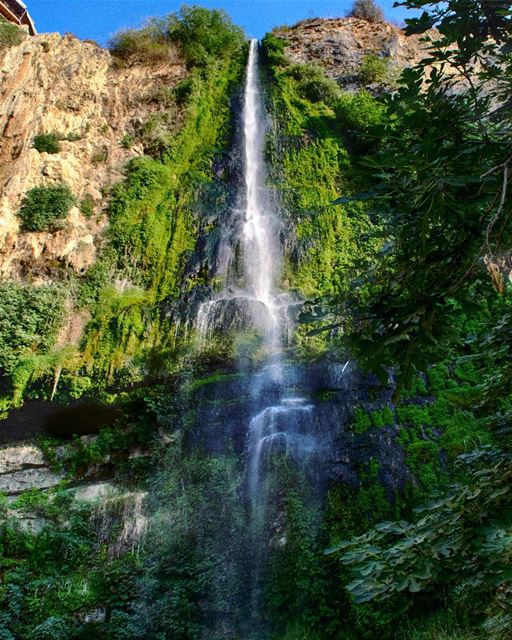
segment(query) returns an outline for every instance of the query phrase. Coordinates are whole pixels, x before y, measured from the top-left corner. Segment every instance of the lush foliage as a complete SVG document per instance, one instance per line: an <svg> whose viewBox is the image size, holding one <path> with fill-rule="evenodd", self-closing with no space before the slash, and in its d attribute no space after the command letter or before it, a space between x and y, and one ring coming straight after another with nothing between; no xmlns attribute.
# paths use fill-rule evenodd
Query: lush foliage
<svg viewBox="0 0 512 640"><path fill-rule="evenodd" d="M53 350L58 332L64 318L64 302L66 297L64 289L58 286L34 286L11 283L0 284L0 371L4 384L8 386L8 393L13 393L18 400L22 394L25 387L33 375L39 376L52 370L59 355Z"/></svg>
<svg viewBox="0 0 512 640"><path fill-rule="evenodd" d="M9 47L14 46L22 42L25 35L24 31L23 31L15 25L8 22L3 19L3 17L0 17L0 48L5 48Z"/></svg>
<svg viewBox="0 0 512 640"><path fill-rule="evenodd" d="M210 10L196 6L183 6L179 13L172 14L167 18L166 27L169 39L173 42L179 43L182 52L189 65L205 67L214 60L232 58L240 55L245 45L243 31L232 23L228 15L222 10Z"/></svg>
<svg viewBox="0 0 512 640"><path fill-rule="evenodd" d="M388 70L388 66L386 60L377 56L374 54L368 54L363 57L359 71L359 77L364 84L370 84L384 81Z"/></svg>
<svg viewBox="0 0 512 640"><path fill-rule="evenodd" d="M274 181L290 221L293 232L287 244L286 267L286 279L291 287L310 298L323 295L346 295L349 280L364 266L379 244L365 241L372 225L366 213L366 205L356 202L347 207L341 216L331 205L339 192L352 193L358 182L348 150L352 136L360 141L372 122L380 119L381 108L377 100L367 93L351 94L345 93L318 68L307 65L291 65L284 57L284 39L269 33L263 40L262 58L268 62L271 75L269 89L276 128L272 133L269 155ZM320 349L324 343L320 337L302 339L307 330L300 329L298 337L301 344ZM314 320L315 312L304 315L304 320ZM286 118L279 117L281 113L287 113Z"/></svg>
<svg viewBox="0 0 512 640"><path fill-rule="evenodd" d="M22 202L18 215L22 223L22 228L27 231L34 231L36 232L47 231L53 232L60 228L71 207L75 203L75 199L71 191L67 185L63 185L34 187L27 192Z"/></svg>
<svg viewBox="0 0 512 640"><path fill-rule="evenodd" d="M170 325L160 311L159 304L168 297L178 297L181 291L186 260L194 246L200 221L192 209L198 192L212 181L211 164L215 155L219 153L228 133L229 104L227 96L241 69L238 60L212 64L207 78L195 71L185 119L179 132L171 138L161 160L144 157L133 160L126 169L126 181L113 188L109 209L110 223L107 246L101 264L92 269L83 280L83 293L93 306L93 319L89 325L84 350L86 362L96 374L110 378L126 364L139 356L139 363L134 363L134 374L140 376L141 357L146 352L151 360L151 350L157 345L161 352L168 348L171 337ZM123 291L118 291L112 283L124 279L131 284Z"/></svg>
<svg viewBox="0 0 512 640"><path fill-rule="evenodd" d="M46 134L40 134L34 137L33 142L33 147L41 153L44 152L52 154L58 153L61 149L59 139L57 135L50 133Z"/></svg>
<svg viewBox="0 0 512 640"><path fill-rule="evenodd" d="M419 18L408 21L408 32L422 33L436 25L440 33L430 45L428 60L402 75L398 92L385 100L385 118L368 131L380 145L378 152L364 159L369 189L358 197L373 200L375 226L386 243L370 277L355 283L356 294L350 305L361 313L355 324L355 341L359 355L387 380L386 366L398 365L404 400L396 409L397 421L408 426L398 436L411 470L433 499L405 518L385 521L336 547L352 576L347 588L357 603L388 601L392 607L405 606L416 621L433 608L449 608L471 625L482 624L484 637L500 639L510 636L510 506L508 497L512 462L510 455L510 353L509 224L509 114L506 108L510 87L508 42L511 25L506 3L452 1L445 3L405 2L405 6L429 9ZM415 378L414 369L427 370L430 387L415 390L423 395L434 392L436 399L409 404L407 388ZM460 455L449 482L443 471L443 457ZM362 431L373 428L369 418L360 413L354 427Z"/></svg>
<svg viewBox="0 0 512 640"><path fill-rule="evenodd" d="M347 586L358 602L365 602L376 597L388 597L405 590L417 592L443 582L462 590L499 586L510 581L510 556L512 552L512 542L507 525L511 505L508 488L512 472L512 460L510 455L484 449L459 457L460 464L464 466L464 483L452 486L446 494L417 510L422 515L416 522L380 523L375 529L352 541L341 544L337 549L345 549L342 562L353 568L356 579Z"/></svg>
<svg viewBox="0 0 512 640"><path fill-rule="evenodd" d="M509 150L503 139L509 120L508 110L492 107L494 99L501 103L509 90L509 54L498 44L508 36L509 19L501 15L499 4L452 2L446 5L435 3L436 9L418 19L409 21L408 32L422 31L438 25L442 38L430 43L429 58L416 68L404 71L399 89L386 100L386 116L371 133L380 142L380 150L364 161L371 173L371 188L364 198L373 198L375 215L385 243L383 251L365 286L359 287L355 293L362 296L365 321L358 322L359 354L370 357L374 368L398 363L405 378L417 368L422 369L454 339L453 328L461 315L475 309L477 283L485 281L485 263L499 292L504 290L504 271L510 234L508 226L509 192ZM472 65L486 58L493 60L478 73L472 72ZM412 2L407 5L417 7L428 3ZM439 65L428 73L426 65ZM357 301L351 301L351 308L357 308Z"/></svg>
<svg viewBox="0 0 512 640"><path fill-rule="evenodd" d="M189 67L206 67L214 61L230 59L240 55L245 45L243 31L234 25L223 10L211 10L201 7L184 5L179 12L171 14L163 19L150 19L142 29L121 31L110 42L111 53L118 58L130 62L141 62L145 63L163 61L173 55L177 47Z"/></svg>

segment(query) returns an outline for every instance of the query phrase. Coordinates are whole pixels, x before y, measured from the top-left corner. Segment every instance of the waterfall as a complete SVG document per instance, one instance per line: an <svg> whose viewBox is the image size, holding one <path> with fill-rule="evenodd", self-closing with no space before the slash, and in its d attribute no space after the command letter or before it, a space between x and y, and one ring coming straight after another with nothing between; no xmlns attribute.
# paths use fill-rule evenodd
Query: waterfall
<svg viewBox="0 0 512 640"><path fill-rule="evenodd" d="M250 44L245 93L243 117L244 127L245 177L246 201L243 235L244 264L248 290L253 296L264 315L261 319L264 327L267 345L271 352L278 350L281 336L281 321L276 288L277 277L280 271L280 250L276 217L268 205L264 183L264 159L265 123L262 112L261 91L258 74L258 46L256 40L252 40Z"/></svg>
<svg viewBox="0 0 512 640"><path fill-rule="evenodd" d="M243 176L238 210L241 214L239 238L243 256L243 272L241 282L236 278L228 275L221 292L201 305L197 320L198 331L204 345L216 328L228 333L232 329L255 329L262 336L266 362L250 390L257 409L248 426L247 449L247 478L248 494L254 514L258 509L261 515L264 504L263 488L265 460L274 453L283 453L297 461L306 458L318 448L312 433L313 406L304 398L295 396L292 385L286 383L287 367L283 362L283 337L291 324L288 313L292 305L301 304L279 286L282 264L281 223L266 185L265 159L264 155L267 124L258 69L258 40L251 40L247 65L242 116ZM267 394L270 388L278 397L278 402L262 409L259 400Z"/></svg>
<svg viewBox="0 0 512 640"><path fill-rule="evenodd" d="M197 437L205 436L205 450L213 452L234 448L240 453L245 444L240 480L243 493L247 540L251 551L240 567L244 572L245 601L250 608L246 622L252 630L241 635L248 640L269 638L263 612L263 598L267 563L274 547L286 544L286 537L279 533L286 507L284 497L292 483L305 502L314 494L319 495L325 480L325 460L329 460L333 447L331 430L326 429L325 410L314 401L314 395L324 376L312 365L290 363L286 350L286 336L294 327L291 310L301 302L281 286L283 258L282 238L284 231L278 208L266 184L265 146L267 131L267 117L258 65L258 42L252 39L249 49L240 127L241 160L243 164L236 203L231 212L219 251L222 265L215 275L222 283L221 290L200 305L196 323L200 349L208 346L213 336L229 340L233 336L258 336L259 367L249 367L240 359L239 376L231 382L233 397L245 398L232 409L215 396L215 390L202 392L206 403L201 406L201 424L205 427L196 431Z"/></svg>
<svg viewBox="0 0 512 640"><path fill-rule="evenodd" d="M268 190L265 185L265 173L264 151L267 126L262 100L262 91L258 71L258 40L251 40L247 67L242 118L243 150L243 179L238 208L242 214L240 225L239 240L243 256L243 272L241 282L231 274L224 274L225 281L222 291L211 299L201 304L196 322L201 344L205 345L216 329L226 332L235 329L255 329L263 339L265 352L268 356L277 360L282 348L282 337L289 324L288 312L291 306L297 303L289 293L282 291L279 287L282 259L280 238L281 224Z"/></svg>

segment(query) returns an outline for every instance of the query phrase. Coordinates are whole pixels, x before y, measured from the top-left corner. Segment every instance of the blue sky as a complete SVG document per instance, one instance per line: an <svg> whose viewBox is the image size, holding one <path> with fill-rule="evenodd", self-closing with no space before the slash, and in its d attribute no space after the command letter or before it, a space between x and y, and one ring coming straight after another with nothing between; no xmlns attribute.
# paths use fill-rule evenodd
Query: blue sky
<svg viewBox="0 0 512 640"><path fill-rule="evenodd" d="M163 15L178 9L183 1L165 0L25 0L39 32L70 32L84 39L88 38L97 40L101 44L105 44L111 35L120 29L140 25L146 16ZM302 19L319 16L324 17L343 16L352 4L351 0L191 0L187 4L198 4L205 6L225 9L236 23L243 27L251 37L261 37L275 26L285 24L292 24ZM411 13L404 9L392 9L394 0L380 0L379 4L385 11L389 19L399 22Z"/></svg>

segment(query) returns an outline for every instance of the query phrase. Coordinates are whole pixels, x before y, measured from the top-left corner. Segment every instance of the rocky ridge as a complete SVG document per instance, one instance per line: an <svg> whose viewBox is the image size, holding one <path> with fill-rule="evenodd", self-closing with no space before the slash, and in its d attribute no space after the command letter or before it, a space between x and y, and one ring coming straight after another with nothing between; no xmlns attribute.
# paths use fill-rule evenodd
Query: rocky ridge
<svg viewBox="0 0 512 640"><path fill-rule="evenodd" d="M134 138L151 116L163 109L159 95L177 84L186 74L185 65L177 54L156 65L120 66L107 50L90 41L81 41L71 35L45 34L23 40L21 44L0 51L0 277L38 283L58 280L68 270L81 273L92 264L107 222L104 210L109 186L121 179L123 166L129 158L144 153L141 143L121 144L126 134ZM71 208L63 229L53 232L21 232L17 213L24 195L32 187L67 183L76 198L78 205ZM35 135L54 133L61 138L59 154L40 153L32 146ZM82 214L79 203L85 199L92 201L93 215Z"/></svg>
<svg viewBox="0 0 512 640"><path fill-rule="evenodd" d="M286 54L294 63L309 63L321 67L329 77L334 79L343 86L357 85L359 71L364 58L370 54L389 62L388 76L397 76L402 69L412 66L425 56L425 45L421 43L419 36L406 36L401 28L391 23L385 22L372 23L356 18L343 18L321 19L317 18L302 21L291 27L283 27L276 30L276 34L287 40Z"/></svg>

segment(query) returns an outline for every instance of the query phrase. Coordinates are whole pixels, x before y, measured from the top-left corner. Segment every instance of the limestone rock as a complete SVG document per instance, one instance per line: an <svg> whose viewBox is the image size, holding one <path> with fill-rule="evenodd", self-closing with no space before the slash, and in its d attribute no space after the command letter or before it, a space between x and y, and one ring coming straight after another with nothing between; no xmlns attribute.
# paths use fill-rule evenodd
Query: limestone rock
<svg viewBox="0 0 512 640"><path fill-rule="evenodd" d="M103 483L97 483L80 487L75 494L75 499L84 502L93 502L105 498L110 495L112 495L115 490L114 486L111 483L105 482Z"/></svg>
<svg viewBox="0 0 512 640"><path fill-rule="evenodd" d="M0 474L10 473L21 470L27 467L42 467L45 463L43 453L37 446L21 444L0 449Z"/></svg>
<svg viewBox="0 0 512 640"><path fill-rule="evenodd" d="M314 64L323 68L327 75L346 87L357 87L360 83L358 75L364 56L372 54L389 61L389 71L391 75L396 74L404 68L413 65L425 56L425 49L418 36L406 36L401 28L388 22L372 23L356 18L317 19L303 20L293 27L284 27L277 30L276 34L283 37L289 42L285 52L293 62Z"/></svg>
<svg viewBox="0 0 512 640"><path fill-rule="evenodd" d="M164 107L153 97L164 88L168 89L186 76L183 60L170 58L158 65L121 67L115 65L108 51L91 42L83 42L70 35L45 34L22 40L22 44L0 50L0 277L41 283L63 279L68 271L83 272L94 262L99 244L107 223L104 194L112 184L122 178L122 170L127 160L143 152L139 145L128 148L120 144L124 134L134 135L137 123L145 123L151 115ZM27 233L20 230L17 213L25 193L34 186L51 185L63 182L68 185L79 203L86 198L94 203L93 215L85 216L78 206L72 209L62 229L54 233ZM32 147L34 136L44 133L57 134L61 139L59 153L40 153Z"/></svg>
<svg viewBox="0 0 512 640"><path fill-rule="evenodd" d="M45 467L40 468L31 468L0 475L0 492L12 495L17 494L34 489L47 489L57 485L64 477L62 474L56 473Z"/></svg>

